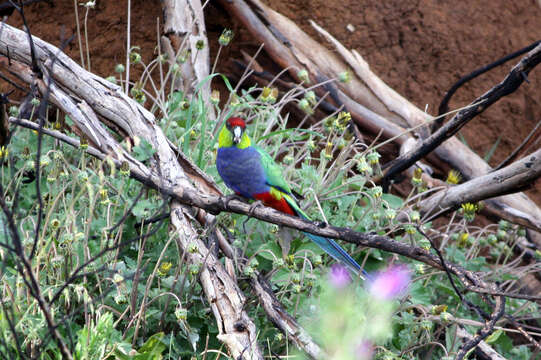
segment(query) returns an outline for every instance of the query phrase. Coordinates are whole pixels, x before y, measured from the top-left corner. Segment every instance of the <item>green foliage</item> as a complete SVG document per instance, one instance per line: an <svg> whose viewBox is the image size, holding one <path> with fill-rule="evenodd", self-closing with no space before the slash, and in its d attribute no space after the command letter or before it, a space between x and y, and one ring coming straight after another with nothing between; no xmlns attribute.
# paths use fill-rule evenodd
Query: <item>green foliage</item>
<svg viewBox="0 0 541 360"><path fill-rule="evenodd" d="M153 335L149 337L147 341L137 350L132 349L130 345L125 343L119 343L114 351L114 355L115 359L122 360L151 360L162 359L163 355L161 354L167 349L167 345L163 342L164 335L163 333L159 333Z"/></svg>
<svg viewBox="0 0 541 360"><path fill-rule="evenodd" d="M75 347L75 354L76 358L81 359L104 358L106 354L107 349L110 344L114 344L120 342L122 338L121 333L117 330L113 328L113 317L111 313L105 313L99 317L94 327L90 323L88 327L81 328L78 332L77 343Z"/></svg>

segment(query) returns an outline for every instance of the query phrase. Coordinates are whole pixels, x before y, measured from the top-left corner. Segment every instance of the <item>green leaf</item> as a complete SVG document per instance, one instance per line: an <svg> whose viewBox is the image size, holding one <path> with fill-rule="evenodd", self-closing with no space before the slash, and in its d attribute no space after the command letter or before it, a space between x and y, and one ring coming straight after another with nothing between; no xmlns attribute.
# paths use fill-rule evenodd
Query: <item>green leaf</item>
<svg viewBox="0 0 541 360"><path fill-rule="evenodd" d="M71 127L74 126L74 123L72 119L67 115L65 115L65 123Z"/></svg>
<svg viewBox="0 0 541 360"><path fill-rule="evenodd" d="M125 360L130 360L133 358L130 354L133 349L131 345L131 344L123 342L119 343L115 344L114 354L116 359Z"/></svg>
<svg viewBox="0 0 541 360"><path fill-rule="evenodd" d="M494 341L491 342L496 345L497 345L497 348L501 350L500 351L504 352L508 352L512 350L514 346L511 339L502 331L501 332ZM496 330L499 331L501 330Z"/></svg>
<svg viewBox="0 0 541 360"><path fill-rule="evenodd" d="M348 179L349 187L353 190L358 191L364 188L364 186L366 182L366 176L356 175Z"/></svg>
<svg viewBox="0 0 541 360"><path fill-rule="evenodd" d="M411 284L409 290L411 297L411 301L415 304L432 305L431 296L433 292L430 288L426 286L422 281L416 281Z"/></svg>
<svg viewBox="0 0 541 360"><path fill-rule="evenodd" d="M444 283L445 282L436 281L435 284L437 288L438 292L441 292L446 294L454 298L454 299L458 301L459 300L458 296L454 290L450 285L446 285L448 284L448 282ZM447 278L444 279L447 281Z"/></svg>
<svg viewBox="0 0 541 360"><path fill-rule="evenodd" d="M489 344L491 344L497 341L500 336L504 333L503 330L499 329L495 331L492 334L486 338L485 342Z"/></svg>
<svg viewBox="0 0 541 360"><path fill-rule="evenodd" d="M141 199L143 200L139 200L132 210L132 214L138 218L138 219L150 216L152 212L152 210L156 209L158 206L150 200L146 199Z"/></svg>
<svg viewBox="0 0 541 360"><path fill-rule="evenodd" d="M449 327L445 332L445 346L448 352L457 352L461 343L460 341L457 341L456 335L457 325L453 324L449 326Z"/></svg>
<svg viewBox="0 0 541 360"><path fill-rule="evenodd" d="M258 251L257 255L265 259L272 261L276 258L278 258L278 259L282 257L281 252L281 250L278 244L274 242L268 242L264 243L258 250Z"/></svg>
<svg viewBox="0 0 541 360"><path fill-rule="evenodd" d="M128 344L122 344L114 350L114 354L118 359L125 360L157 360L162 359L162 354L166 349L167 347L163 340L164 336L164 332L160 332L151 336L141 347L134 355L133 350Z"/></svg>
<svg viewBox="0 0 541 360"><path fill-rule="evenodd" d="M144 139L140 139L140 143L137 146L133 147L133 153L132 153L136 159L142 162L143 162L149 159L156 151L149 142L148 142Z"/></svg>
<svg viewBox="0 0 541 360"><path fill-rule="evenodd" d="M324 251L316 244L312 241L308 241L300 245L295 251L296 255L299 255L304 256L305 252L308 257L309 257L314 254L318 254L320 255L324 253Z"/></svg>
<svg viewBox="0 0 541 360"><path fill-rule="evenodd" d="M370 256L375 259L380 261L384 261L383 260L382 252L378 249L370 249Z"/></svg>
<svg viewBox="0 0 541 360"><path fill-rule="evenodd" d="M521 345L519 346L515 346L510 352L512 356L511 356L507 358L511 358L515 360L527 360L532 359L532 354L530 350L527 345Z"/></svg>
<svg viewBox="0 0 541 360"><path fill-rule="evenodd" d="M496 141L495 142L487 152L484 157L484 160L488 163L494 154L502 138L503 134L500 134Z"/></svg>
<svg viewBox="0 0 541 360"><path fill-rule="evenodd" d="M387 202L390 207L394 209L398 209L402 207L403 203L403 199L399 197L388 193L384 193L383 195L382 193L382 199Z"/></svg>

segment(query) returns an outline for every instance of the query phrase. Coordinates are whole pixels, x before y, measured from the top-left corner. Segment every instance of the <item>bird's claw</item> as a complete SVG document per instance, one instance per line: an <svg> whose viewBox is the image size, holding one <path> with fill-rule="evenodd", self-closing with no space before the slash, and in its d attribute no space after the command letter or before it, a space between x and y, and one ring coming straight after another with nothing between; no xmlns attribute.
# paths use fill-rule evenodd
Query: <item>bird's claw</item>
<svg viewBox="0 0 541 360"><path fill-rule="evenodd" d="M226 209L229 207L229 202L233 200L244 201L246 200L241 196L237 194L230 194L223 197L221 199L223 208Z"/></svg>
<svg viewBox="0 0 541 360"><path fill-rule="evenodd" d="M263 204L260 200L256 200L255 202L251 204L247 215L250 217L248 217L244 220L242 225L243 227L244 233L247 233L246 227L245 226L248 221L249 221L253 214L253 213L257 207L263 206Z"/></svg>
<svg viewBox="0 0 541 360"><path fill-rule="evenodd" d="M258 200L257 200L251 204L249 209L248 214L249 216L253 216L253 211L254 213L255 209L263 205L262 201Z"/></svg>

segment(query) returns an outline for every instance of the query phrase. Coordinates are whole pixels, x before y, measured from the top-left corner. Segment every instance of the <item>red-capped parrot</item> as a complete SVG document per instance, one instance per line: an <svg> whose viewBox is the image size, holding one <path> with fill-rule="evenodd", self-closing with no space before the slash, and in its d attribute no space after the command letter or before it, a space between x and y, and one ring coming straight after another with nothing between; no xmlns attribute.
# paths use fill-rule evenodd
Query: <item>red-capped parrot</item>
<svg viewBox="0 0 541 360"><path fill-rule="evenodd" d="M218 172L225 184L237 194L250 199L259 200L265 205L287 214L310 220L297 204L288 185L283 176L280 168L268 153L259 147L252 145L250 138L246 133L246 123L241 117L230 117L226 122L219 134L216 164ZM357 275L361 273L366 274L355 260L349 255L333 240L308 233L303 233L318 245L326 252Z"/></svg>

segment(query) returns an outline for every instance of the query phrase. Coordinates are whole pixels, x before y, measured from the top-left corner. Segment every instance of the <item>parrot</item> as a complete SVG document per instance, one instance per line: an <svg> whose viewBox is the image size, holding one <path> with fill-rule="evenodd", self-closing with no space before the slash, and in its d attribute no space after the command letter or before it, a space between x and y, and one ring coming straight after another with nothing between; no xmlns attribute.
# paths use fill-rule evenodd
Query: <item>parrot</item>
<svg viewBox="0 0 541 360"><path fill-rule="evenodd" d="M242 197L260 202L281 212L292 216L296 216L306 220L310 220L306 213L300 208L295 199L291 189L282 174L281 168L266 151L252 143L250 138L246 132L246 122L240 117L234 116L227 119L218 136L218 147L216 161L216 166L219 174L226 186ZM357 276L368 275L354 259L332 239L304 232L306 236L314 242L328 254L347 268Z"/></svg>

